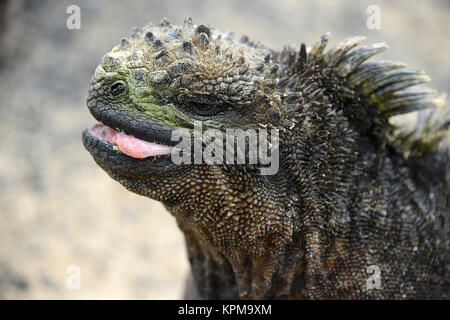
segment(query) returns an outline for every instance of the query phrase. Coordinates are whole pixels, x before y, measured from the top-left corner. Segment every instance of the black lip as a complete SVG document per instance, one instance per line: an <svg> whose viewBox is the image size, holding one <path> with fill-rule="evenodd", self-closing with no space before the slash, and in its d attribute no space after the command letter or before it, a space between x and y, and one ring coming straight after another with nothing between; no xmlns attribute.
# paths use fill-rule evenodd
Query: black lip
<svg viewBox="0 0 450 320"><path fill-rule="evenodd" d="M165 171L178 166L172 162L170 154L168 155L154 157L150 157L143 159L136 159L122 153L114 148L114 146L110 143L100 139L89 132L89 128L83 131L82 138L84 146L88 150L99 165L106 170L111 170L115 172L127 175L128 174L138 175Z"/></svg>
<svg viewBox="0 0 450 320"><path fill-rule="evenodd" d="M124 132L137 138L145 141L152 142L169 146L174 146L179 142L171 140L173 130L176 130L166 124L141 118L136 111L136 113L112 107L101 101L95 99L91 99L87 101L89 110L95 119L107 126Z"/></svg>

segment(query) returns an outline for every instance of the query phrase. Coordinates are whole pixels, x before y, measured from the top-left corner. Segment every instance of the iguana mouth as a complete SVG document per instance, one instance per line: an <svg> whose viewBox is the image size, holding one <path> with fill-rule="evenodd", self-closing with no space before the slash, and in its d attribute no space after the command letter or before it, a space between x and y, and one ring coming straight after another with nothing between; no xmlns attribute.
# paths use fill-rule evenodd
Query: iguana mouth
<svg viewBox="0 0 450 320"><path fill-rule="evenodd" d="M101 123L97 123L88 129L89 134L99 139L107 142L113 145L113 148L133 158L140 159L157 156L167 155L171 153L172 147L143 140L116 130Z"/></svg>
<svg viewBox="0 0 450 320"><path fill-rule="evenodd" d="M111 170L123 175L134 174L138 174L143 172L152 173L159 173L172 169L177 166L171 161L171 152L173 148L178 142L171 139L174 128L156 121L145 120L134 114L108 105L102 102L93 100L88 100L88 105L91 112L94 117L98 122L83 132L83 143L85 147L91 154L97 163L106 170Z"/></svg>
<svg viewBox="0 0 450 320"><path fill-rule="evenodd" d="M119 131L107 126L102 123L97 123L90 128L84 130L82 137L83 143L85 147L91 154L96 162L109 173L119 174L124 176L146 174L160 174L179 167L171 160L171 151L173 147L165 145L154 143L139 139L131 135Z"/></svg>
<svg viewBox="0 0 450 320"><path fill-rule="evenodd" d="M106 165L111 165L112 158L122 163L131 163L138 165L143 161L151 162L153 167L158 166L157 162L168 166L171 162L170 153L178 141L172 141L172 133L174 128L162 122L144 118L132 110L126 110L115 106L102 99L98 96L98 92L91 88L88 99L87 104L90 111L93 116L98 122L83 132L83 141L86 148L95 158Z"/></svg>

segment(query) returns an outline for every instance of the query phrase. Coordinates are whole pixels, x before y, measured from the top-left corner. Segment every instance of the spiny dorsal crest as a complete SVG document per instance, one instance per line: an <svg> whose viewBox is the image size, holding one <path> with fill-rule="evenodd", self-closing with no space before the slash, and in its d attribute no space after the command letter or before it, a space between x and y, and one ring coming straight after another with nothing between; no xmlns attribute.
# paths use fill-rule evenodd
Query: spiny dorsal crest
<svg viewBox="0 0 450 320"><path fill-rule="evenodd" d="M369 108L376 108L387 120L388 126L385 137L389 144L406 157L417 157L436 150L442 145L449 151L448 144L450 137L450 104L445 95L438 95L435 91L425 87L414 87L430 81L429 77L421 70L411 69L404 63L388 61L365 62L371 57L387 49L387 45L383 43L364 45L366 37L354 37L346 39L330 50L325 51L329 37L328 32L310 49L308 59L312 59L323 64L325 73L335 73L347 83L350 89L356 92L360 92L370 100ZM395 116L409 114L418 110L418 119L416 124L413 128L399 127L389 123ZM298 58L300 64L304 63L305 59L299 53Z"/></svg>

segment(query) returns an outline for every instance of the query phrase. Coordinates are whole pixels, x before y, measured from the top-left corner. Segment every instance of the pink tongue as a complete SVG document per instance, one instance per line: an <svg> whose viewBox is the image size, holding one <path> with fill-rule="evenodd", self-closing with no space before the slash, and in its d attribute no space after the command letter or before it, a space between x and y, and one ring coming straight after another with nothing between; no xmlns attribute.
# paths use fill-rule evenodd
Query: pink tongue
<svg viewBox="0 0 450 320"><path fill-rule="evenodd" d="M89 129L90 133L100 139L108 142L114 145L117 145L120 151L125 154L131 157L141 159L146 158L152 156L167 155L171 152L171 148L167 146L157 144L144 141L129 135L124 134L105 125L100 123L97 123Z"/></svg>

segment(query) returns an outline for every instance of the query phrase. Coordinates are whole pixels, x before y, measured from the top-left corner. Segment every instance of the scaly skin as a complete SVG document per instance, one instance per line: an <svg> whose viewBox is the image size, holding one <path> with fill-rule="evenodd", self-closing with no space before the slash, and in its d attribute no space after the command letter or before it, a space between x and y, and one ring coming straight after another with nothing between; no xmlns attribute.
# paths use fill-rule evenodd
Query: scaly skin
<svg viewBox="0 0 450 320"><path fill-rule="evenodd" d="M276 175L260 175L259 165L241 165L173 164L168 156L138 160L125 155L85 131L82 139L97 163L114 179L131 191L162 202L175 217L185 237L195 287L200 298L241 298L245 299L300 298L382 298L447 298L449 290L449 236L450 180L448 150L438 144L448 138L449 108L431 92L404 88L427 81L426 76L399 63L388 62L374 63L363 61L384 49L384 45L361 46L364 38L351 38L326 52L327 35L310 50L303 45L299 51L289 48L277 53L243 37L239 42L211 27L197 26L188 18L183 27L170 25L167 20L134 31L131 37L105 55L92 80L88 98L88 108L97 120L143 140L174 146L170 138L173 130L181 128L192 132L194 120L202 122L203 127L224 131L228 128L276 128L280 130L280 167ZM435 108L426 122L420 122L413 135L397 129L387 122L391 116L425 108ZM379 266L381 289L367 288L368 266Z"/></svg>

